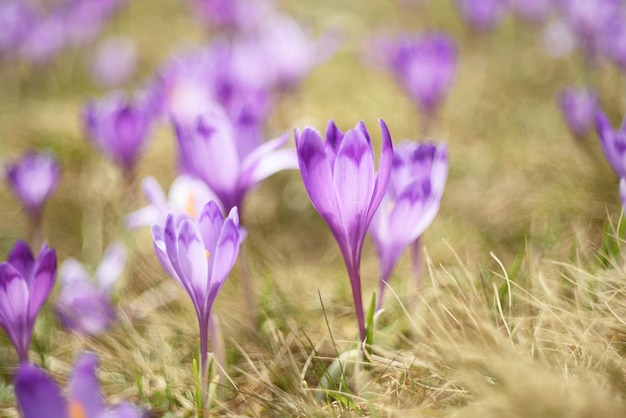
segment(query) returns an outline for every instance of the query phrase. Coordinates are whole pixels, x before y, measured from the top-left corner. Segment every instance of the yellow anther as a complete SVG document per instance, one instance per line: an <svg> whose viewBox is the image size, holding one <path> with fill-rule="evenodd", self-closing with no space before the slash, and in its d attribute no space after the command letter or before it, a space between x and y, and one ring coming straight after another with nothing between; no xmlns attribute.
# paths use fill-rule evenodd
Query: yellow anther
<svg viewBox="0 0 626 418"><path fill-rule="evenodd" d="M188 196L185 208L186 212L191 218L196 219L197 219L196 208L196 198L195 194L192 193Z"/></svg>
<svg viewBox="0 0 626 418"><path fill-rule="evenodd" d="M392 213L391 212L393 209L395 205L395 202L391 201L389 201L386 208L388 213Z"/></svg>
<svg viewBox="0 0 626 418"><path fill-rule="evenodd" d="M71 400L68 405L68 414L69 418L87 418L87 416L86 412L84 408L79 402L75 400Z"/></svg>
<svg viewBox="0 0 626 418"><path fill-rule="evenodd" d="M207 260L210 258L210 252L207 250L205 250L205 253Z"/></svg>

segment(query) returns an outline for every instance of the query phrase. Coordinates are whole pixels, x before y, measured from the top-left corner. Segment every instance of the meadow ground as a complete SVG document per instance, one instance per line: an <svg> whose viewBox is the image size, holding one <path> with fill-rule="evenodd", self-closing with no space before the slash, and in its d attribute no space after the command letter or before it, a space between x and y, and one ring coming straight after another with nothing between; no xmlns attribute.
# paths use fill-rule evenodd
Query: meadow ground
<svg viewBox="0 0 626 418"><path fill-rule="evenodd" d="M448 1L432 1L422 8L400 8L387 1L328 1L280 2L284 9L319 33L327 27L340 29L346 38L340 50L306 79L298 92L285 95L271 124L270 137L310 124L322 131L331 117L345 130L363 118L379 145L376 119L384 118L394 139L423 139L417 110L388 74L368 68L362 57L362 44L374 30L447 30L459 43L459 66L454 84L429 137L448 143L450 172L439 214L423 237L424 265L418 293L406 254L393 274L383 314L378 318L370 362L359 367L347 362L344 381L321 387L329 366L342 353L353 348L358 335L346 271L337 246L322 219L311 206L297 170L276 174L250 194L242 214L249 232L242 254L213 307L221 322L228 358L228 383L216 393L210 413L227 416L283 416L618 417L626 416L626 287L618 180L604 159L595 135L578 143L570 136L553 98L558 87L591 79L615 124L623 112L623 75L609 66L584 73L579 55L556 59L543 54L538 29L510 18L491 34L475 35L468 32ZM3 158L15 157L29 146L52 149L62 162L61 186L46 208L44 219L45 235L61 261L70 256L95 266L108 242L121 238L131 251L117 297L121 319L102 337L88 338L63 332L53 312L54 292L35 325L31 356L65 384L75 354L88 349L100 355L100 383L109 402L125 399L146 407L156 416L194 416L192 366L197 340L196 317L186 293L163 271L154 254L148 229L130 233L121 227L122 216L145 203L143 198L131 199L117 168L95 151L84 137L79 116L84 99L104 94L91 84L83 65L88 49L66 52L47 68L34 69L7 63L0 68L0 151ZM131 36L138 44L141 62L137 86L182 42L198 42L204 36L180 1L131 1L105 32ZM176 175L174 138L170 127L161 125L141 161L137 178L152 174L166 187ZM27 236L27 221L7 187L0 187L0 254L6 255L16 240ZM11 382L17 358L5 334L0 335L0 416L17 416ZM362 272L365 301L377 287L378 266L372 243L365 243ZM242 298L241 279L248 273L259 306L252 318Z"/></svg>

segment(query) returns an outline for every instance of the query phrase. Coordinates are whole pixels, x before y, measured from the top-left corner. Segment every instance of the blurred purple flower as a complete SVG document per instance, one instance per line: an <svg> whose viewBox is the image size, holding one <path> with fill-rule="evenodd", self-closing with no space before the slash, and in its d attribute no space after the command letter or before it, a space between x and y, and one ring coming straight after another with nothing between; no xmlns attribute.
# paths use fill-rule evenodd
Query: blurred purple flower
<svg viewBox="0 0 626 418"><path fill-rule="evenodd" d="M150 135L154 109L150 100L144 97L131 101L123 92L115 92L96 102L91 101L86 104L83 115L85 128L89 138L97 148L126 171L132 171L143 148Z"/></svg>
<svg viewBox="0 0 626 418"><path fill-rule="evenodd" d="M19 46L31 28L33 17L28 8L22 1L12 1L10 2L0 2L0 59L9 56L13 56L19 48Z"/></svg>
<svg viewBox="0 0 626 418"><path fill-rule="evenodd" d="M184 287L191 298L196 310L199 325L202 381L206 381L208 343L207 339L209 322L212 307L218 293L237 259L242 238L240 233L238 211L236 207L232 208L225 220L219 207L215 202L210 201L204 207L197 221L185 216L168 215L164 226L154 224L152 231L155 252L162 266L171 277Z"/></svg>
<svg viewBox="0 0 626 418"><path fill-rule="evenodd" d="M52 154L33 151L27 151L20 159L6 166L7 181L13 192L23 205L31 218L37 221L40 217L44 206L47 201L57 189L60 176L60 168L56 157Z"/></svg>
<svg viewBox="0 0 626 418"><path fill-rule="evenodd" d="M27 244L18 240L11 251L6 262L0 263L0 325L5 331L17 351L20 362L27 362L30 343L35 320L41 308L46 301L55 283L57 265L55 251L44 244L41 249L36 259Z"/></svg>
<svg viewBox="0 0 626 418"><path fill-rule="evenodd" d="M186 125L174 119L181 159L181 168L184 173L192 175L204 181L218 197L225 210L235 206L241 208L245 196L249 190L261 181L281 170L297 168L297 158L294 150L282 148L290 138L286 135L264 143L250 151L248 145L236 136L235 128L223 109L215 104L211 110L198 118L194 125Z"/></svg>
<svg viewBox="0 0 626 418"><path fill-rule="evenodd" d="M504 16L507 9L507 0L457 0L457 5L463 17L472 28L477 31L488 31L494 29L500 22Z"/></svg>
<svg viewBox="0 0 626 418"><path fill-rule="evenodd" d="M121 86L131 78L137 69L137 52L134 42L128 38L108 38L99 45L94 54L90 63L90 69L93 79L101 86L108 88Z"/></svg>
<svg viewBox="0 0 626 418"><path fill-rule="evenodd" d="M331 120L327 126L325 141L314 128L305 127L301 133L296 130L295 137L298 156L303 183L313 205L328 225L338 244L344 259L350 280L361 342L365 341L366 333L361 291L360 265L363 242L372 218L382 199L390 179L393 152L390 134L382 118L379 122L382 133L383 145L377 174L375 170L374 150L364 122L360 122L352 129L343 134Z"/></svg>
<svg viewBox="0 0 626 418"><path fill-rule="evenodd" d="M620 179L620 195L623 206L626 210L626 121L623 122L619 130L613 130L610 122L601 110L598 110L596 114L596 131L599 137L601 147L609 164Z"/></svg>
<svg viewBox="0 0 626 418"><path fill-rule="evenodd" d="M389 67L393 72L397 81L405 90L420 109L425 113L427 117L432 116L443 100L452 82L456 68L457 50L454 41L445 34L427 34L422 36L408 35L402 36L395 40L383 41L380 46L387 49L384 53Z"/></svg>
<svg viewBox="0 0 626 418"><path fill-rule="evenodd" d="M511 7L512 5L513 10L518 16L527 21L535 23L539 23L544 22L552 11L554 0L512 0Z"/></svg>
<svg viewBox="0 0 626 418"><path fill-rule="evenodd" d="M377 250L380 264L381 276L376 311L382 307L384 292L392 271L400 256L410 244L416 241L433 221L439 209L448 171L447 146L442 144L411 142L403 142L394 148L390 182L382 201L371 222L369 232Z"/></svg>
<svg viewBox="0 0 626 418"><path fill-rule="evenodd" d="M570 130L575 137L581 139L585 137L594 130L596 114L598 107L598 100L597 96L593 90L587 87L579 88L572 86L568 86L561 89L556 96L557 102Z"/></svg>
<svg viewBox="0 0 626 418"><path fill-rule="evenodd" d="M66 30L67 41L74 45L82 45L93 41L103 29L105 25L113 16L126 2L126 0L103 0L99 1L87 0L71 0L68 7L63 11L63 19Z"/></svg>
<svg viewBox="0 0 626 418"><path fill-rule="evenodd" d="M267 73L267 85L275 87L282 90L294 88L314 67L334 53L340 43L337 38L326 36L317 41L309 34L304 29L297 21L283 14L273 13L263 20L263 25L259 30L260 34L255 38L259 44L256 50L261 52L258 56L260 68L264 68Z"/></svg>
<svg viewBox="0 0 626 418"><path fill-rule="evenodd" d="M126 249L121 243L114 243L107 248L95 272L93 281L81 263L71 257L64 261L60 268L59 275L61 283L61 289L56 304L56 310L60 320L65 328L85 334L95 336L107 330L117 317L112 302L112 291L115 283L121 274L126 260Z"/></svg>
<svg viewBox="0 0 626 418"><path fill-rule="evenodd" d="M156 80L153 85L154 95L160 99L160 113L172 117L181 122L187 124L194 123L198 117L212 108L214 103L222 105L234 120L244 107L248 114L254 114L257 121L264 120L269 113L270 105L266 81L266 72L257 56L261 53L251 44L242 42L234 43L222 40L213 42L210 47L196 50L171 58L158 72Z"/></svg>
<svg viewBox="0 0 626 418"><path fill-rule="evenodd" d="M269 7L269 2L256 0L189 0L195 16L203 23L210 27L219 29L230 32L244 32L258 23L264 13Z"/></svg>
<svg viewBox="0 0 626 418"><path fill-rule="evenodd" d="M562 0L556 3L560 8L562 16L569 26L573 31L585 50L586 56L592 63L595 62L597 53L601 47L602 37L604 30L613 25L615 20L621 18L623 5L621 0Z"/></svg>
<svg viewBox="0 0 626 418"><path fill-rule="evenodd" d="M168 213L172 213L177 216L186 215L193 219L197 220L205 204L211 200L220 205L218 198L203 181L184 175L180 175L171 184L167 198L158 182L152 177L145 178L142 182L143 193L150 204L128 215L125 221L127 229L133 229L145 226L151 226L155 224L165 224Z"/></svg>
<svg viewBox="0 0 626 418"><path fill-rule="evenodd" d="M612 168L618 176L622 179L626 178L626 120L618 131L613 129L609 120L601 110L598 110L596 114L596 130L599 137L601 146L607 160Z"/></svg>
<svg viewBox="0 0 626 418"><path fill-rule="evenodd" d="M20 53L21 57L31 64L40 65L47 64L55 58L65 46L66 39L65 29L63 23L62 18L58 13L53 15L36 19L31 25L30 29L25 36L20 46Z"/></svg>
<svg viewBox="0 0 626 418"><path fill-rule="evenodd" d="M94 353L86 352L77 357L70 381L69 399L65 398L60 387L44 370L30 363L24 363L19 367L15 379L15 390L17 402L23 418L115 418L139 418L143 417L143 412L129 403L123 402L111 408L106 407L96 375L98 360Z"/></svg>
<svg viewBox="0 0 626 418"><path fill-rule="evenodd" d="M626 70L626 16L622 15L619 19L616 19L604 28L602 35L600 48L605 55L610 60L622 70Z"/></svg>

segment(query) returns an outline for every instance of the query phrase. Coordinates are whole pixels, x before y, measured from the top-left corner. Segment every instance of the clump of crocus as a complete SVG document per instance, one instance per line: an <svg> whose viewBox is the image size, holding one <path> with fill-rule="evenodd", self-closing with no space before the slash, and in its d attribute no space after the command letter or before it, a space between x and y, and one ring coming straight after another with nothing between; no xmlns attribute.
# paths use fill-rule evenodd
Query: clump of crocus
<svg viewBox="0 0 626 418"><path fill-rule="evenodd" d="M457 0L457 5L462 15L473 30L480 31L488 31L494 29L500 22L507 10L508 0Z"/></svg>
<svg viewBox="0 0 626 418"><path fill-rule="evenodd" d="M620 179L620 195L624 209L626 207L626 123L622 123L621 129L617 130L613 129L610 122L601 110L598 110L596 117L596 130L600 140L601 147L609 164Z"/></svg>
<svg viewBox="0 0 626 418"><path fill-rule="evenodd" d="M622 10L623 6L620 1L610 0L563 0L554 3L560 8L561 15L568 26L573 32L582 48L589 63L593 65L597 62L598 54L600 51L606 29L611 27L622 15Z"/></svg>
<svg viewBox="0 0 626 418"><path fill-rule="evenodd" d="M597 95L592 89L587 87L579 88L571 86L567 86L560 90L556 95L557 102L572 134L578 139L582 139L588 136L589 133L593 131L595 122L596 113L599 107Z"/></svg>
<svg viewBox="0 0 626 418"><path fill-rule="evenodd" d="M0 263L0 325L5 331L17 351L20 362L27 362L33 328L37 315L50 294L55 282L57 266L55 251L44 244L41 249L36 259L28 246L25 242L17 241L5 262Z"/></svg>
<svg viewBox="0 0 626 418"><path fill-rule="evenodd" d="M210 201L204 207L197 221L185 216L168 215L164 226L155 224L152 229L155 252L161 264L171 277L184 287L191 298L198 318L200 339L200 377L202 384L206 384L208 353L208 328L212 307L218 293L235 263L238 255L242 237L240 231L237 207L232 208L225 219L220 208L215 202Z"/></svg>
<svg viewBox="0 0 626 418"><path fill-rule="evenodd" d="M251 150L242 138L237 137L235 128L229 117L219 105L215 104L211 110L206 112L190 125L174 121L180 154L181 171L203 180L218 197L225 210L237 206L240 210L245 196L250 189L269 176L279 171L297 167L297 158L294 150L282 148L290 138L286 135L262 144Z"/></svg>
<svg viewBox="0 0 626 418"><path fill-rule="evenodd" d="M142 182L142 188L149 205L142 208L126 216L125 224L128 229L135 229L140 227L151 226L155 224L164 225L168 214L172 213L177 216L186 215L197 220L206 202L213 201L220 205L218 198L203 181L186 175L180 175L172 182L167 197L156 179L147 176Z"/></svg>
<svg viewBox="0 0 626 418"><path fill-rule="evenodd" d="M131 179L134 168L148 138L149 140L154 111L153 106L148 97L142 97L132 100L125 94L121 92L115 92L97 101L91 101L86 104L83 115L86 132L89 138L99 150L121 167L126 175Z"/></svg>
<svg viewBox="0 0 626 418"><path fill-rule="evenodd" d="M190 0L190 3L196 17L203 23L213 28L228 32L243 32L254 26L258 21L263 13L269 6L269 2L265 1L235 0Z"/></svg>
<svg viewBox="0 0 626 418"><path fill-rule="evenodd" d="M30 363L23 363L19 368L15 377L15 390L17 402L23 418L97 418L101 417L114 418L140 418L144 415L142 411L129 403L124 402L110 408L105 405L96 374L98 363L97 356L93 353L88 352L82 354L77 358L71 378L68 399L64 396L60 387L46 371Z"/></svg>
<svg viewBox="0 0 626 418"><path fill-rule="evenodd" d="M453 40L448 35L437 33L431 33L419 36L413 35L404 35L397 38L381 42L378 47L385 49L380 52L386 62L386 66L390 69L398 82L421 111L424 123L423 129L425 133L435 117L436 111L443 101L453 80L457 61L457 49Z"/></svg>
<svg viewBox="0 0 626 418"><path fill-rule="evenodd" d="M53 154L29 151L18 160L12 163L7 164L6 169L7 181L13 192L20 201L26 210L34 233L39 234L42 213L44 206L47 201L57 189L60 177L60 168L57 159Z"/></svg>
<svg viewBox="0 0 626 418"><path fill-rule="evenodd" d="M97 335L107 330L117 317L112 302L112 294L113 288L123 269L126 258L126 249L121 243L114 243L109 246L105 252L100 263L97 268L92 279L80 262L72 258L65 260L60 267L59 274L61 285L61 290L56 303L56 311L63 326L70 330L93 336Z"/></svg>
<svg viewBox="0 0 626 418"><path fill-rule="evenodd" d="M354 129L349 130L344 134L338 129L333 121L328 122L325 141L314 128L306 127L300 133L296 130L295 137L298 156L303 183L313 205L328 225L340 248L349 275L361 342L366 341L366 331L361 289L360 263L363 243L370 223L382 199L390 179L393 152L390 134L382 118L379 122L382 133L383 144L379 165L376 173L373 145L364 122L359 122Z"/></svg>
<svg viewBox="0 0 626 418"><path fill-rule="evenodd" d="M372 220L369 230L378 254L381 274L376 310L382 309L384 292L394 267L401 255L410 244L416 245L414 256L419 254L419 238L434 219L438 211L448 172L447 146L442 144L411 142L403 142L394 148L390 182L382 201ZM413 260L418 271L419 256Z"/></svg>

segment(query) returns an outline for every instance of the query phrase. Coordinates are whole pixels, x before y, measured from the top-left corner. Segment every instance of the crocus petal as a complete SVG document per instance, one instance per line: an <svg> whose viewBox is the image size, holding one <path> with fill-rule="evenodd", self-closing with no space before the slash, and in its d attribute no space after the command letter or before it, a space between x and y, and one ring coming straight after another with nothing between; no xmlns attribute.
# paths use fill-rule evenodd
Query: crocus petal
<svg viewBox="0 0 626 418"><path fill-rule="evenodd" d="M215 202L209 201L204 207L198 221L198 228L202 237L205 249L211 254L215 253L221 230L224 220L221 210ZM214 264L210 260L209 265Z"/></svg>
<svg viewBox="0 0 626 418"><path fill-rule="evenodd" d="M622 200L622 207L626 209L626 179L622 178L619 182L619 195Z"/></svg>
<svg viewBox="0 0 626 418"><path fill-rule="evenodd" d="M131 404L124 402L119 404L112 408L99 418L142 418L144 415L142 411Z"/></svg>
<svg viewBox="0 0 626 418"><path fill-rule="evenodd" d="M626 161L624 161L624 156L626 153L626 139L620 137L623 135L622 131L615 132L612 127L608 119L601 110L596 113L596 128L600 141L601 146L606 158L613 169L617 173L619 177L624 178L626 177Z"/></svg>
<svg viewBox="0 0 626 418"><path fill-rule="evenodd" d="M76 361L70 384L70 399L72 403L76 403L82 407L85 417L100 417L105 411L105 406L100 389L96 374L96 369L98 365L98 361L97 356L93 353L84 353L78 357Z"/></svg>
<svg viewBox="0 0 626 418"><path fill-rule="evenodd" d="M374 187L375 168L372 148L360 130L352 129L346 133L339 149L335 163L334 176L334 187L338 196L340 214L350 243L358 245L359 241L363 240L366 231L362 228L365 216L371 200Z"/></svg>
<svg viewBox="0 0 626 418"><path fill-rule="evenodd" d="M150 176L147 177L142 180L142 190L146 198L150 204L155 207L164 213L168 212L167 211L167 200L164 192L157 180Z"/></svg>
<svg viewBox="0 0 626 418"><path fill-rule="evenodd" d="M143 226L150 226L161 221L160 216L162 213L153 206L146 206L133 212L126 216L124 220L124 225L127 229L131 230L139 228Z"/></svg>
<svg viewBox="0 0 626 418"><path fill-rule="evenodd" d="M237 258L240 246L239 228L237 219L237 209L233 208L230 215L225 221L219 239L215 253L215 259L211 276L211 287L209 296L208 305L210 306L221 288L228 274L234 265Z"/></svg>
<svg viewBox="0 0 626 418"><path fill-rule="evenodd" d="M391 136L385 123L382 119L378 119L382 134L382 146L377 175L373 194L365 222L366 229L369 224L383 197L388 186L390 180L393 157L393 149Z"/></svg>
<svg viewBox="0 0 626 418"><path fill-rule="evenodd" d="M164 242L168 260L173 270L181 281L186 282L185 278L181 271L179 262L178 257L178 250L177 246L178 244L176 234L175 220L173 215L169 214L166 220L165 228L163 231L163 240Z"/></svg>
<svg viewBox="0 0 626 418"><path fill-rule="evenodd" d="M285 135L261 145L250 153L242 163L239 185L240 189L247 190L266 178L280 171L287 169L298 169L298 163L297 152L293 149L277 149L286 143L289 137Z"/></svg>
<svg viewBox="0 0 626 418"><path fill-rule="evenodd" d="M184 175L179 175L172 183L169 190L168 197L170 209L175 212L186 213L191 219L198 219L205 204L210 201L214 201L221 209L222 206L216 193L208 187L206 183L199 179Z"/></svg>
<svg viewBox="0 0 626 418"><path fill-rule="evenodd" d="M170 262L165 243L164 238L164 229L159 225L153 225L152 229L151 229L155 252L162 266L171 277L184 286L181 280L176 272L173 268Z"/></svg>
<svg viewBox="0 0 626 418"><path fill-rule="evenodd" d="M178 261L180 265L181 278L189 283L194 290L197 301L201 301L207 293L208 279L208 258L212 256L205 249L202 237L195 223L188 219L184 219L178 227L177 237Z"/></svg>
<svg viewBox="0 0 626 418"><path fill-rule="evenodd" d="M429 182L423 183L417 179L403 191L397 198L389 217L389 230L393 237L394 241L402 243L405 247L420 236L433 220L438 210L439 204L439 199L432 199ZM412 220L412 224L408 227L407 220Z"/></svg>
<svg viewBox="0 0 626 418"><path fill-rule="evenodd" d="M305 188L314 207L329 225L334 234L343 235L344 231L341 220L338 201L336 191L332 186L334 183L328 159L326 155L325 148L319 133L314 128L306 127L301 134L296 133L296 144L301 174Z"/></svg>
<svg viewBox="0 0 626 418"><path fill-rule="evenodd" d="M259 160L257 164L246 179L244 183L241 187L246 190L274 174L284 170L294 169L298 169L299 165L296 150L294 149L281 149L265 155L264 157Z"/></svg>
<svg viewBox="0 0 626 418"><path fill-rule="evenodd" d="M326 152L327 157L332 170L334 168L334 164L336 157L337 152L342 141L344 136L343 132L336 126L335 122L331 119L328 124L326 129L325 136L326 140L324 144Z"/></svg>
<svg viewBox="0 0 626 418"><path fill-rule="evenodd" d="M27 353L32 331L32 327L28 323L27 309L29 298L29 291L28 286L18 271L11 265L5 262L0 264L0 324L5 330L16 349L21 361L27 360Z"/></svg>
<svg viewBox="0 0 626 418"><path fill-rule="evenodd" d="M67 418L67 412L68 408L67 403L62 394L60 389L50 376L43 370L29 363L24 363L19 367L15 380L15 391L18 404L24 418Z"/></svg>
<svg viewBox="0 0 626 418"><path fill-rule="evenodd" d="M441 197L447 180L448 172L448 150L446 144L440 144L436 149L433 159L431 178L431 183L432 193L437 196Z"/></svg>
<svg viewBox="0 0 626 418"><path fill-rule="evenodd" d="M102 289L110 292L112 287L123 271L126 260L126 249L122 243L113 243L106 250L98 266L94 275L96 282L100 287Z"/></svg>
<svg viewBox="0 0 626 418"><path fill-rule="evenodd" d="M107 330L116 319L115 309L111 304L109 293L88 282L75 282L63 287L56 300L56 312L62 325L67 329L80 332L87 335L97 336Z"/></svg>
<svg viewBox="0 0 626 418"><path fill-rule="evenodd" d="M61 265L59 269L59 277L63 285L68 285L72 283L86 283L90 282L90 277L88 273L80 262L73 258L67 258Z"/></svg>
<svg viewBox="0 0 626 418"><path fill-rule="evenodd" d="M46 247L41 250L36 263L36 267L30 287L29 316L29 320L33 321L39 311L47 299L55 283L57 266L56 253L54 249L49 249Z"/></svg>
<svg viewBox="0 0 626 418"><path fill-rule="evenodd" d="M34 256L29 246L23 241L17 241L8 256L7 260L13 267L19 271L23 278L29 283L32 276L35 260Z"/></svg>

